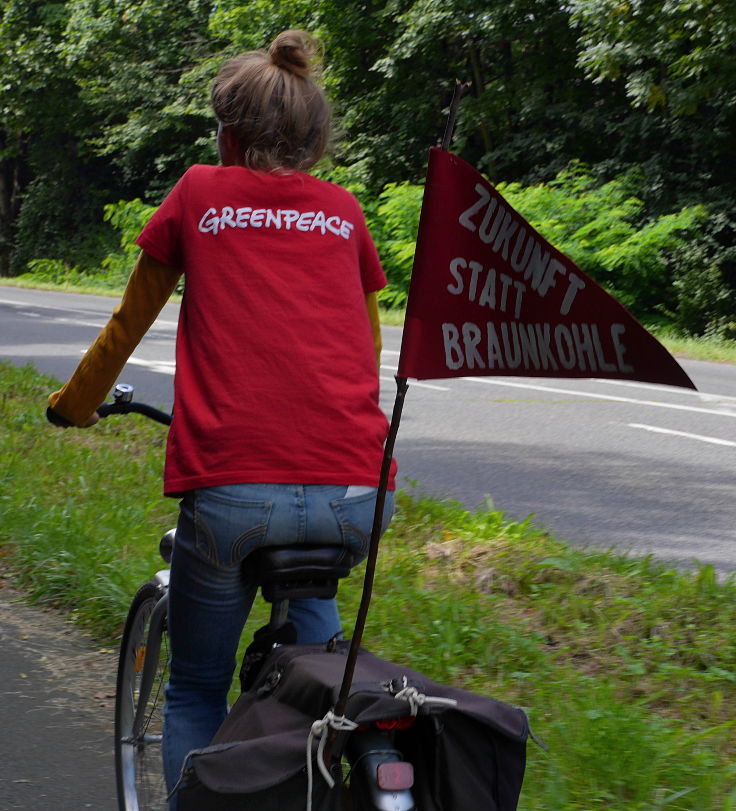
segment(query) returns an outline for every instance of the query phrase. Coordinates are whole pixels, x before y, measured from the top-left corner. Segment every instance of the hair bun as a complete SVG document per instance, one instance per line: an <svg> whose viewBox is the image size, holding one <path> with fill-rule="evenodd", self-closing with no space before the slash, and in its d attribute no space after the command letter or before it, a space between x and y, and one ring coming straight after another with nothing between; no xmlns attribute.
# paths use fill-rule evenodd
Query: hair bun
<svg viewBox="0 0 736 811"><path fill-rule="evenodd" d="M270 45L268 53L274 65L291 72L298 76L306 78L312 74L312 64L318 52L317 42L306 32L301 30L288 30L280 33Z"/></svg>

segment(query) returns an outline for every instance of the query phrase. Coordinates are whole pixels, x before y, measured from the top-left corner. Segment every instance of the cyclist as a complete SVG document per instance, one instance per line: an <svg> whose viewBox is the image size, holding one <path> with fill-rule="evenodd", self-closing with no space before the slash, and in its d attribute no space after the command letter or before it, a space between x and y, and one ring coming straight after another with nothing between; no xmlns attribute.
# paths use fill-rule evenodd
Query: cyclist
<svg viewBox="0 0 736 811"><path fill-rule="evenodd" d="M385 278L357 200L343 188L306 174L327 149L331 111L316 78L315 43L305 31L286 31L277 36L267 51L246 52L224 63L212 87L212 105L219 124L217 139L221 166L194 165L183 175L136 240L142 250L121 302L67 384L50 397L49 419L59 425L89 426L96 422L96 409L183 274L185 286L177 336L173 418L166 451L164 493L182 499L171 569L169 623L172 656L164 723L164 767L169 790L176 784L187 752L207 745L225 716L239 638L254 598L255 585L243 558L261 544L342 544L367 552L387 423L379 406L376 354L381 352L375 292L385 285ZM292 600L289 616L300 642L323 642L339 632L340 621L334 600ZM384 516L384 530L394 507L389 491Z"/></svg>

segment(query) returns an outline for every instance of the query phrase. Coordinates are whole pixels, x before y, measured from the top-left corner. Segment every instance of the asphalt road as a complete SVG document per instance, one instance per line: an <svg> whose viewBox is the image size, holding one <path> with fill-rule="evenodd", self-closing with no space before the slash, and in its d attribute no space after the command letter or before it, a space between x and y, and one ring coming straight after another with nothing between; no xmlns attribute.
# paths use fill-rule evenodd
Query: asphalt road
<svg viewBox="0 0 736 811"><path fill-rule="evenodd" d="M616 548L683 564L697 560L713 564L720 572L736 571L736 366L682 360L700 392L642 384L595 380L561 380L493 377L411 382L396 446L401 486L416 482L417 491L456 500L474 509L489 499L511 517L521 519L533 513L533 520L576 544ZM18 363L31 362L42 371L66 380L116 303L114 299L0 287L0 355ZM164 406L171 404L177 307L169 304L127 365L120 379L136 386L139 398ZM399 357L401 329L384 327L382 406L390 413L394 397L393 373Z"/></svg>

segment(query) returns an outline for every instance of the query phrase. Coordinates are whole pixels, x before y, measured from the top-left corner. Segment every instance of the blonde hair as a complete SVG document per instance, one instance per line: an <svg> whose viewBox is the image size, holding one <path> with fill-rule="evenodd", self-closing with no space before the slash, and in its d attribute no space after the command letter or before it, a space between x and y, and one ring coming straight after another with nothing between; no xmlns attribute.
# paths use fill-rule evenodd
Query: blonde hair
<svg viewBox="0 0 736 811"><path fill-rule="evenodd" d="M245 52L225 62L214 81L211 97L212 107L219 121L230 127L243 151L244 164L247 168L266 170L281 168L304 170L311 168L325 152L329 137L331 113L325 94L316 81L318 69L318 45L306 31L288 30L278 35L271 44L267 53L261 50Z"/></svg>

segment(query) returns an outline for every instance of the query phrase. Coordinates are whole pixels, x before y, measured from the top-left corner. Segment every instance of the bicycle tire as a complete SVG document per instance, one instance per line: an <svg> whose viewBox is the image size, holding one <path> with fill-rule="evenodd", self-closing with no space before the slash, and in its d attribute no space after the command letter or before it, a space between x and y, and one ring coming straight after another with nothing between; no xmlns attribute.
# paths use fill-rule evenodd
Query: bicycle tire
<svg viewBox="0 0 736 811"><path fill-rule="evenodd" d="M152 580L140 587L131 604L121 643L117 677L115 711L115 756L116 778L119 811L166 811L168 806L161 751L163 716L164 687L168 678L169 650L165 614L153 611L167 592L158 581ZM149 632L152 622L152 616L156 617L152 640L161 643L153 668L153 675L149 691L143 683L144 666L155 644L148 648ZM146 705L139 710L142 700Z"/></svg>

